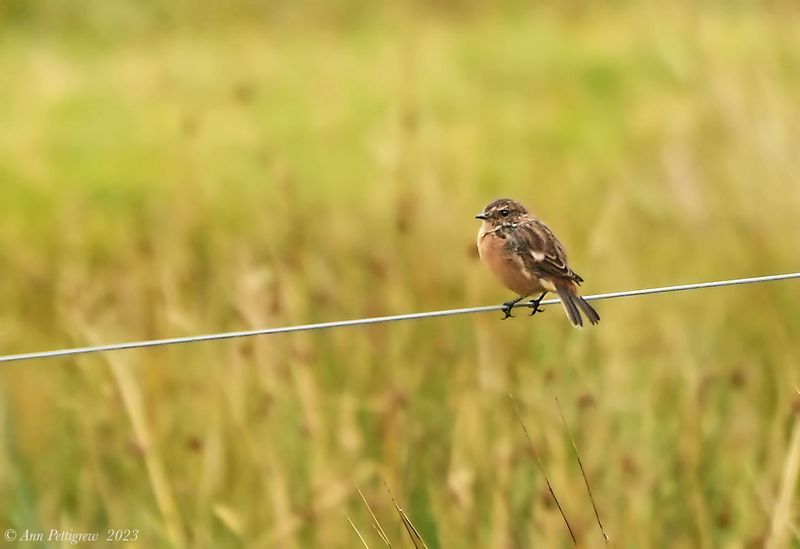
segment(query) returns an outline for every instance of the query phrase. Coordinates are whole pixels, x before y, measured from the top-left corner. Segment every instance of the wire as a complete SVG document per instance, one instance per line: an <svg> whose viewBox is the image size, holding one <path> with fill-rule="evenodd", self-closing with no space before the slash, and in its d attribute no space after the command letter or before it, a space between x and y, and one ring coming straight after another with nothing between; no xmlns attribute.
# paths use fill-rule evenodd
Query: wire
<svg viewBox="0 0 800 549"><path fill-rule="evenodd" d="M376 324L406 320L415 320L496 311L502 310L502 305L485 306L356 319L310 324L182 337L111 344L0 356L0 363L15 362L38 359L62 357L93 353L145 348L267 335ZM585 300L590 301L692 290L794 279L800 278L800 272L785 274L670 286L583 296ZM541 306L561 303L559 298L541 301ZM523 302L514 307L528 307Z"/></svg>

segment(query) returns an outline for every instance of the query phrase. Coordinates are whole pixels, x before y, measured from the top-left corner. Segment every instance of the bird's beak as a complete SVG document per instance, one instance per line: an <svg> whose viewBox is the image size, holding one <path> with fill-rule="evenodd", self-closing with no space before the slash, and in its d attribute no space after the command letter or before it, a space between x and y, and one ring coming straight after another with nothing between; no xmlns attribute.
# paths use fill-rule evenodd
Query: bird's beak
<svg viewBox="0 0 800 549"><path fill-rule="evenodd" d="M475 216L476 219L485 220L487 219L487 215L485 213L481 213Z"/></svg>

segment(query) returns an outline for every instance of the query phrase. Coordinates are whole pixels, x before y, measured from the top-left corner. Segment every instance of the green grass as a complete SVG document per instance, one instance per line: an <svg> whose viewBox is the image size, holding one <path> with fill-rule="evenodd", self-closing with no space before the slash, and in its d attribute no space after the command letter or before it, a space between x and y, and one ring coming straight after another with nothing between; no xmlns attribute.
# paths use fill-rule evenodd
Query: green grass
<svg viewBox="0 0 800 549"><path fill-rule="evenodd" d="M80 32L16 3L0 45L0 352L17 352L494 303L510 298L477 262L474 213L497 196L513 196L530 206L560 234L589 293L798 270L800 196L797 132L800 122L800 40L798 14L785 8L645 8L630 3L600 10L472 12L465 16L384 10L345 25L333 11L265 26L241 17L210 24L148 26L150 12L95 12ZM6 365L0 373L0 528L140 529L140 547L358 547L348 515L372 548L383 546L355 489L360 486L396 547L409 543L383 480L430 547L571 546L561 518L550 502L507 395L514 393L573 528L588 547L603 544L553 398L563 405L614 547L746 547L769 539L798 547L796 487L785 484L798 464L788 456L797 415L800 299L795 282L601 302L599 327L575 332L555 306L541 316L499 322L500 313ZM771 524L778 508L789 523Z"/></svg>

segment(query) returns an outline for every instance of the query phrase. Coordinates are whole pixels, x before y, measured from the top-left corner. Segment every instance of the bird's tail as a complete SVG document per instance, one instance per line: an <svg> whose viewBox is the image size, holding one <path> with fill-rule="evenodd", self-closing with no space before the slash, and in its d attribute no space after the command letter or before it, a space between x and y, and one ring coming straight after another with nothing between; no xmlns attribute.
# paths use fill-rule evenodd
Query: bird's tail
<svg viewBox="0 0 800 549"><path fill-rule="evenodd" d="M576 286L571 282L556 283L556 289L566 314L571 324L575 327L583 327L583 320L580 312L582 311L590 323L594 325L598 323L600 319L599 315L593 307L578 294Z"/></svg>

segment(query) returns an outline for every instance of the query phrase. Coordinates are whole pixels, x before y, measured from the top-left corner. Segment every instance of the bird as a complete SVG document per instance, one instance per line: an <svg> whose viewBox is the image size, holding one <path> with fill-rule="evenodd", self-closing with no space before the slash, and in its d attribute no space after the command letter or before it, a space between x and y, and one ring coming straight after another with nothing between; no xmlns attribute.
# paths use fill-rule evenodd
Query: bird
<svg viewBox="0 0 800 549"><path fill-rule="evenodd" d="M504 198L490 202L476 218L482 221L477 237L477 247L481 260L498 279L509 289L517 293L518 297L502 304L503 319L512 317L511 310L518 302L530 296L540 294L538 298L530 299L528 306L532 309L531 316L544 311L538 306L548 292L557 293L569 321L574 327L583 327L581 312L592 325L598 324L600 317L596 310L578 294L578 287L584 280L569 267L565 248L546 224L529 212L527 208L515 200Z"/></svg>

